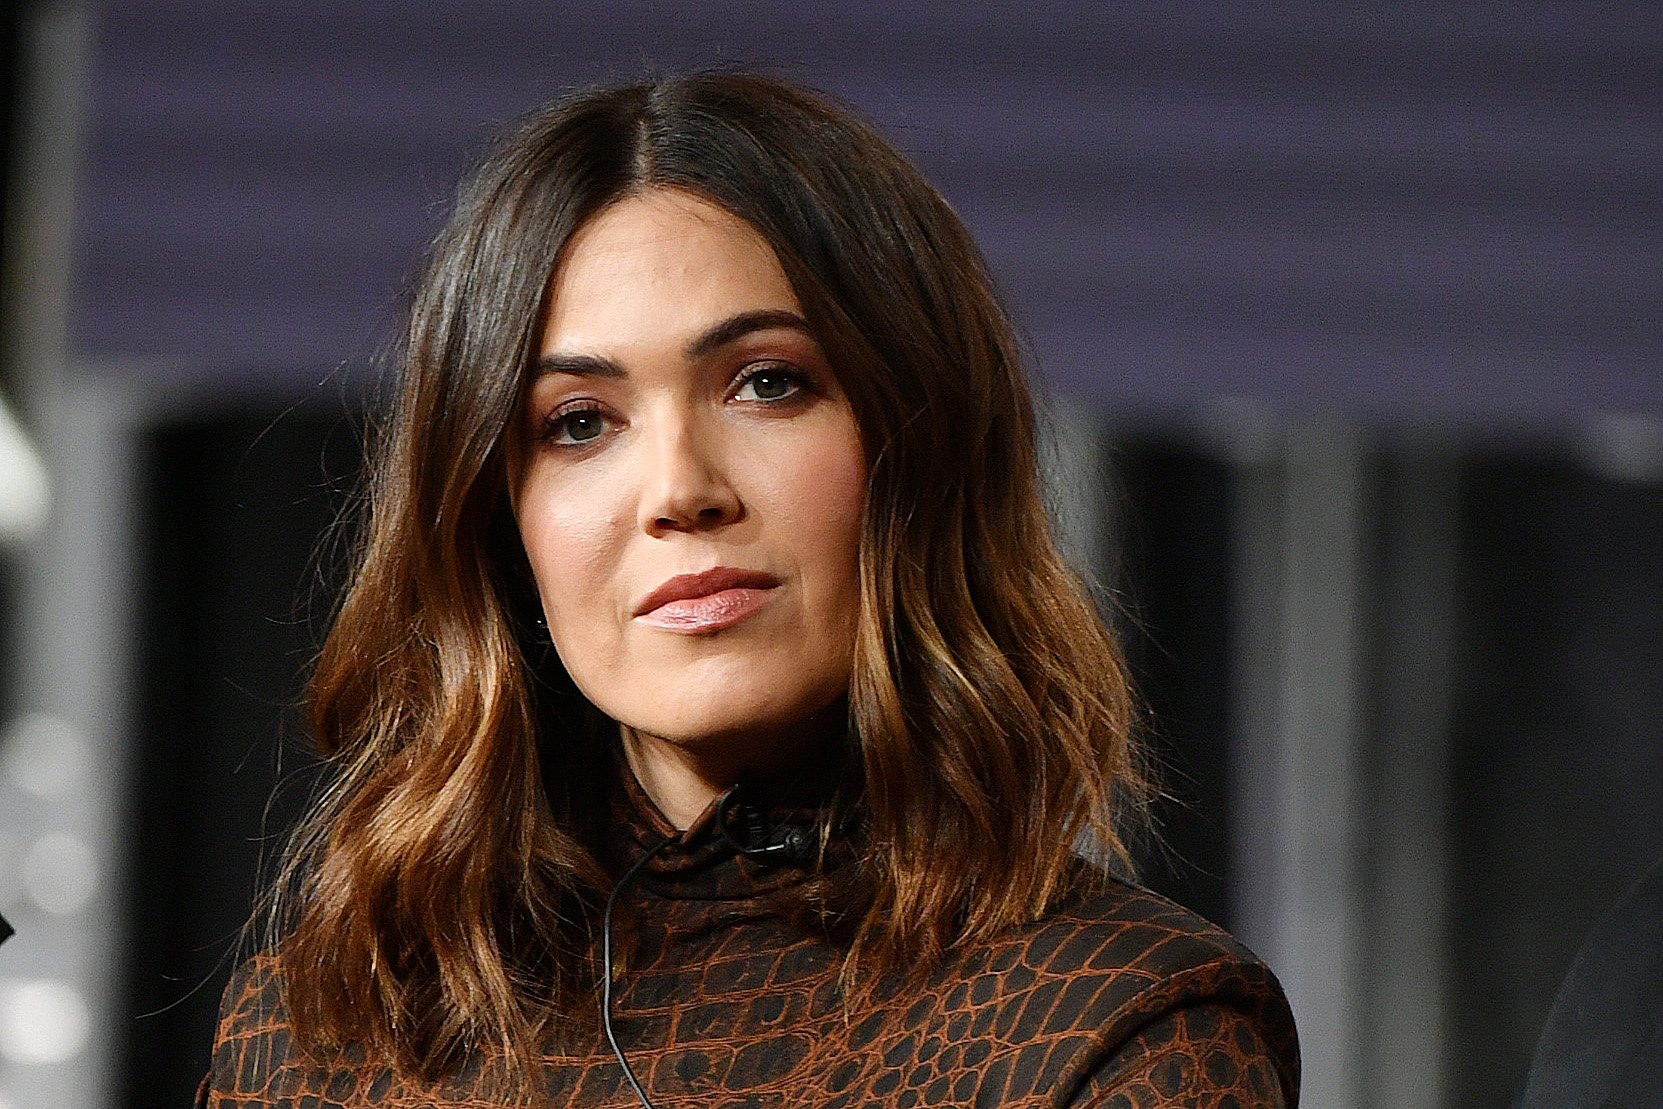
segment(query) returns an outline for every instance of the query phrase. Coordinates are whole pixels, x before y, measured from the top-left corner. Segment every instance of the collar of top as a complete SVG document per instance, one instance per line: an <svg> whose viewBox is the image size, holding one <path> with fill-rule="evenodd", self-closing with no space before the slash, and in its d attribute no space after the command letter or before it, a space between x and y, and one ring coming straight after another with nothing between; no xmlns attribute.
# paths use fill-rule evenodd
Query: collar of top
<svg viewBox="0 0 1663 1109"><path fill-rule="evenodd" d="M664 898L709 900L743 900L797 886L848 862L854 856L846 834L833 834L821 851L821 838L833 787L828 777L806 778L783 790L766 790L747 782L728 806L718 796L687 829L678 831L648 795L622 758L616 760L604 864L615 875L668 837L670 841L647 863L637 881L643 890ZM750 817L751 830L760 829L764 841L775 841L794 832L811 848L795 859L787 851L768 855L740 848L756 846L755 836L733 821L735 809L742 808Z"/></svg>

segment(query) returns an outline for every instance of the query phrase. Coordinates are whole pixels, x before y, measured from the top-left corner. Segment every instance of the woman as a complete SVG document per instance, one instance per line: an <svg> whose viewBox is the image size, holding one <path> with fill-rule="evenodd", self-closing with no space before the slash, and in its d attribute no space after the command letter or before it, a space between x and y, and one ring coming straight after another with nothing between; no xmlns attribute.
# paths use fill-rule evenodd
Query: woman
<svg viewBox="0 0 1663 1109"><path fill-rule="evenodd" d="M533 116L500 145L465 188L413 302L402 393L378 449L360 561L313 679L313 725L339 779L298 840L268 953L245 965L229 987L203 1105L443 1105L1295 1105L1298 1067L1292 1020L1274 977L1225 933L1081 857L1125 864L1122 830L1144 805L1127 687L1117 648L1051 541L1036 474L1033 412L1012 336L974 245L950 208L881 137L820 96L754 75L703 75L580 95Z"/></svg>

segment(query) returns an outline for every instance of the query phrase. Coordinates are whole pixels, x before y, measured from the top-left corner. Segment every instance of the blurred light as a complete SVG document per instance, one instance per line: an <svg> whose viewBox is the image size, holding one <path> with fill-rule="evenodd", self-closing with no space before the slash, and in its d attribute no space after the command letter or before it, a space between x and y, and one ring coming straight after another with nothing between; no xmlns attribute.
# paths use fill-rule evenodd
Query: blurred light
<svg viewBox="0 0 1663 1109"><path fill-rule="evenodd" d="M1663 420L1635 414L1605 413L1596 415L1584 429L1581 444L1586 465L1595 473L1609 479L1626 483L1649 484L1663 482Z"/></svg>
<svg viewBox="0 0 1663 1109"><path fill-rule="evenodd" d="M84 745L75 727L61 717L43 713L28 713L15 718L0 736L0 771L23 790L41 797L69 794L80 778L86 762Z"/></svg>
<svg viewBox="0 0 1663 1109"><path fill-rule="evenodd" d="M43 529L50 507L49 488L46 469L4 400L0 396L0 542L22 543L33 538Z"/></svg>
<svg viewBox="0 0 1663 1109"><path fill-rule="evenodd" d="M0 983L0 1056L18 1063L33 1064L52 1064L66 1062L80 1053L86 1045L90 1031L90 1013L79 992L67 984L57 980L27 980Z"/></svg>
<svg viewBox="0 0 1663 1109"><path fill-rule="evenodd" d="M42 837L30 848L24 863L25 880L30 896L46 912L63 915L75 913L85 907L97 888L98 870L92 849L79 838L63 832L53 832Z"/></svg>

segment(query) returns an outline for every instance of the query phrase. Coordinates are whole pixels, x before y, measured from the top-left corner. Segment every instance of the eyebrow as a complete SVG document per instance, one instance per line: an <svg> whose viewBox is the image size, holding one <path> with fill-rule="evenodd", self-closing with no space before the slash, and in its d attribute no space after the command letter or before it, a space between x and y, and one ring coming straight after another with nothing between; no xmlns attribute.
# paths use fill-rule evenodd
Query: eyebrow
<svg viewBox="0 0 1663 1109"><path fill-rule="evenodd" d="M536 377L551 374L564 374L581 377L620 378L626 376L623 367L612 359L590 355L552 353L539 356L535 364Z"/></svg>
<svg viewBox="0 0 1663 1109"><path fill-rule="evenodd" d="M763 309L738 314L714 326L688 344L684 350L689 359L698 359L755 331L780 328L795 330L812 337L812 333L806 320L795 312L775 309Z"/></svg>
<svg viewBox="0 0 1663 1109"><path fill-rule="evenodd" d="M812 331L804 318L795 312L779 309L759 309L738 314L715 325L689 342L683 350L688 360L696 360L723 346L734 342L753 332L778 328L794 330L812 337ZM535 364L536 375L558 373L576 376L616 378L626 376L626 371L619 363L606 357L582 354L548 353L538 357Z"/></svg>

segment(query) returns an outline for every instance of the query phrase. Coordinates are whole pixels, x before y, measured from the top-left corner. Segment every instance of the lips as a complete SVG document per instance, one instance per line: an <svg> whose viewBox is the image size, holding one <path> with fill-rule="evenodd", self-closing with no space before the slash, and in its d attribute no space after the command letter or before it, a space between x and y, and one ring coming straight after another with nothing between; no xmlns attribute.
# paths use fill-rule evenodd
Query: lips
<svg viewBox="0 0 1663 1109"><path fill-rule="evenodd" d="M666 581L643 598L632 615L646 623L671 631L713 631L738 623L765 605L770 598L769 591L780 585L778 579L764 572L727 567L718 567L700 573L679 575Z"/></svg>

